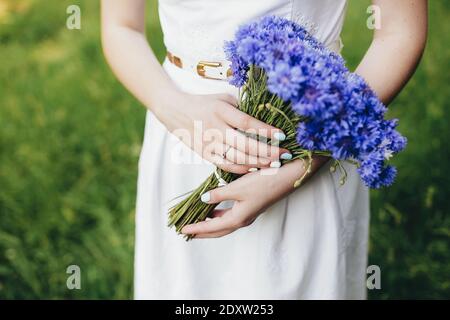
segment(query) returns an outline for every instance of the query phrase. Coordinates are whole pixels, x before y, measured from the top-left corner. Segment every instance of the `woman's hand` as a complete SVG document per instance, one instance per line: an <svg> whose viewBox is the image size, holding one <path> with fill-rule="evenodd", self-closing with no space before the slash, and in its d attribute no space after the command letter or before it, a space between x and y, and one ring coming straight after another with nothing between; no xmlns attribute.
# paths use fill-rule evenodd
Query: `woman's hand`
<svg viewBox="0 0 450 320"><path fill-rule="evenodd" d="M247 115L236 108L236 99L228 95L193 95L181 92L160 65L149 45L145 33L145 0L118 0L112 1L102 0L102 40L105 56L118 78L147 108L151 110L166 127L199 155L227 171L241 174L247 172L251 168L260 167L279 166L279 159L290 159L288 151L249 138L237 130L248 131L277 140L283 140L285 136L279 129L274 128Z"/></svg>
<svg viewBox="0 0 450 320"><path fill-rule="evenodd" d="M238 229L249 225L262 213L273 204L294 190L294 183L298 178L304 174L304 169L303 161L299 160L295 160L282 166L281 168L267 168L251 173L245 175L225 186L210 191L202 195L202 201L209 203L218 203L227 200L235 200L234 204L232 208L223 210L215 210L212 215L212 219L186 226L182 229L182 233L187 234L195 234L195 238L214 238L223 236L232 233ZM328 159L324 157L314 157L313 164L310 173L308 173L307 178L314 174Z"/></svg>
<svg viewBox="0 0 450 320"><path fill-rule="evenodd" d="M157 109L156 115L172 133L202 157L226 171L241 174L247 173L250 168L280 167L279 159L290 159L290 151L248 137L243 132L255 133L263 137L281 141L286 138L282 131L252 117L237 109L237 101L233 96L225 94L209 95L193 95L180 92L172 92L169 96L164 107Z"/></svg>

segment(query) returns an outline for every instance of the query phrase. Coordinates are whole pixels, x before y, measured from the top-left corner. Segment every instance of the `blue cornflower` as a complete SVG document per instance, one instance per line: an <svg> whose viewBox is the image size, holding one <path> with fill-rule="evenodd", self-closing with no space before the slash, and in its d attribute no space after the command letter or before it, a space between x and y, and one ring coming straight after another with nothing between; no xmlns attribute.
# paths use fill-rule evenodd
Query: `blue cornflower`
<svg viewBox="0 0 450 320"><path fill-rule="evenodd" d="M240 27L233 40L225 43L225 52L230 61L233 74L230 83L241 88L246 83L250 66L262 69L267 76L267 90L283 100L299 115L306 119L298 124L296 135L297 144L305 149L315 151L325 151L338 160L351 159L359 163L358 171L364 183L373 188L390 185L394 180L397 171L394 167L386 165L386 160L406 147L406 139L396 131L397 120L385 120L386 107L362 77L348 70L342 57L326 48L300 25L281 17L268 16Z"/></svg>
<svg viewBox="0 0 450 320"><path fill-rule="evenodd" d="M301 68L297 66L291 67L288 63L282 62L275 65L274 69L268 72L268 77L267 86L269 91L277 95L284 100L289 100L294 99L299 94L299 90L303 81L305 81Z"/></svg>

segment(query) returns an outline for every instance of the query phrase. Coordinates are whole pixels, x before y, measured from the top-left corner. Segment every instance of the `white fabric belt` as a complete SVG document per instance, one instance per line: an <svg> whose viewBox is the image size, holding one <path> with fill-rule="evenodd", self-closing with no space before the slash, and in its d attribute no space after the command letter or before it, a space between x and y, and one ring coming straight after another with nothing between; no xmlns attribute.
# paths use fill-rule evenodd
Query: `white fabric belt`
<svg viewBox="0 0 450 320"><path fill-rule="evenodd" d="M192 72L196 74L201 77L208 79L221 80L227 80L232 74L230 67L231 63L228 61L209 61L201 60L201 61L190 59L187 57L180 58L169 51L167 53L167 59L173 64L178 67ZM329 44L327 47L334 52L339 53L343 49L343 45L340 37L338 39Z"/></svg>

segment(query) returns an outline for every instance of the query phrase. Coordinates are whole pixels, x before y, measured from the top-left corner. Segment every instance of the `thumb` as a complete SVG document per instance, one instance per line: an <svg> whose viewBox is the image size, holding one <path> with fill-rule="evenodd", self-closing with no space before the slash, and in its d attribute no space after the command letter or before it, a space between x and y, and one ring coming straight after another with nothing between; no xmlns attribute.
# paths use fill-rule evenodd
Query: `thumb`
<svg viewBox="0 0 450 320"><path fill-rule="evenodd" d="M201 201L205 203L212 204L219 203L226 200L238 200L234 198L234 194L232 190L232 188L229 183L228 185L214 189L211 190L206 192L201 195Z"/></svg>

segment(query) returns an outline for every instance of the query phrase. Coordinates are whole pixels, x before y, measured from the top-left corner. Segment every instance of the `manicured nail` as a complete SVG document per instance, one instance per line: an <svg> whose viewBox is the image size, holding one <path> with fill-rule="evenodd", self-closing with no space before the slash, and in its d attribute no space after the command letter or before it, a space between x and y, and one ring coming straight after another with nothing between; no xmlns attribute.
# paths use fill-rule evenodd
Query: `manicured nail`
<svg viewBox="0 0 450 320"><path fill-rule="evenodd" d="M207 192L201 195L201 201L205 203L208 203L210 200L211 199L210 192Z"/></svg>
<svg viewBox="0 0 450 320"><path fill-rule="evenodd" d="M273 134L273 138L279 141L284 141L286 139L286 135L282 132L276 132Z"/></svg>
<svg viewBox="0 0 450 320"><path fill-rule="evenodd" d="M271 168L280 168L281 166L281 162L277 161L273 161L275 162L271 162L270 165Z"/></svg>
<svg viewBox="0 0 450 320"><path fill-rule="evenodd" d="M258 171L258 168L250 168L249 167L248 172L253 172Z"/></svg>
<svg viewBox="0 0 450 320"><path fill-rule="evenodd" d="M290 153L285 153L281 154L280 158L284 160L291 160L292 158L292 154Z"/></svg>

